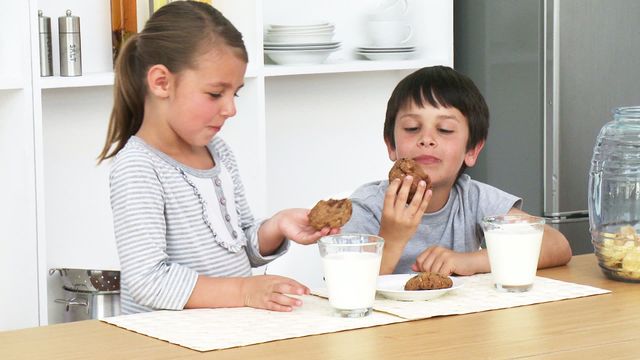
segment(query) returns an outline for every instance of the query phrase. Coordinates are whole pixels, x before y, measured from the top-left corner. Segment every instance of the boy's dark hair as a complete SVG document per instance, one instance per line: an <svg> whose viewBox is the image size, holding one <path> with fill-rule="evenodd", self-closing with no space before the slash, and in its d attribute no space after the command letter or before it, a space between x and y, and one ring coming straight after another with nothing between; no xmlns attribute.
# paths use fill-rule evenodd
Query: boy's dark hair
<svg viewBox="0 0 640 360"><path fill-rule="evenodd" d="M488 107L482 95L471 79L449 67L443 66L435 66L419 69L401 80L395 88L388 102L384 127L384 139L395 149L394 129L398 111L412 101L419 107L424 107L425 101L434 107L453 107L457 109L466 117L469 130L469 137L466 147L468 151L487 138L489 125L489 112Z"/></svg>

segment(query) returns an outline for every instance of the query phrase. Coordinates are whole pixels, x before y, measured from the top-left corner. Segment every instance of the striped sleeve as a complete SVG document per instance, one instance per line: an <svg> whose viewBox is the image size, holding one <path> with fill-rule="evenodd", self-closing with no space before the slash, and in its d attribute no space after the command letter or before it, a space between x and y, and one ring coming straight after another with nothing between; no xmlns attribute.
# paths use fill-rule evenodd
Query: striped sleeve
<svg viewBox="0 0 640 360"><path fill-rule="evenodd" d="M169 261L166 251L166 225L164 215L164 192L159 175L153 165L152 159L143 152L136 150L120 154L113 163L110 176L111 198L116 243L121 265L122 281L126 283L130 293L136 303L155 309L167 309L176 310L183 309L191 294L197 280L197 273L190 268Z"/></svg>
<svg viewBox="0 0 640 360"><path fill-rule="evenodd" d="M260 255L258 232L260 226L266 219L255 220L250 209L245 193L245 191L234 155L229 146L219 137L215 137L213 141L214 148L220 157L231 176L234 186L234 194L239 217L240 227L243 231L247 239L247 245L246 249L249 260L252 267L257 267L268 263L287 252L290 245L289 240L285 239L282 244L273 254L266 256Z"/></svg>

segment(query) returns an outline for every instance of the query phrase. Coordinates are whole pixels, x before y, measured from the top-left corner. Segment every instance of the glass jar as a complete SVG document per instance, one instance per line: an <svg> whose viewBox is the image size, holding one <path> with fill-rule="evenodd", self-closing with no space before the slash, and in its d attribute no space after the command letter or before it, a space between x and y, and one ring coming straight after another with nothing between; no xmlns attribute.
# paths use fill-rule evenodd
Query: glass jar
<svg viewBox="0 0 640 360"><path fill-rule="evenodd" d="M594 148L589 178L589 197L588 201L591 238L600 267L607 277L616 280L640 282L640 107L625 107L614 110L613 120L604 125L597 138Z"/></svg>

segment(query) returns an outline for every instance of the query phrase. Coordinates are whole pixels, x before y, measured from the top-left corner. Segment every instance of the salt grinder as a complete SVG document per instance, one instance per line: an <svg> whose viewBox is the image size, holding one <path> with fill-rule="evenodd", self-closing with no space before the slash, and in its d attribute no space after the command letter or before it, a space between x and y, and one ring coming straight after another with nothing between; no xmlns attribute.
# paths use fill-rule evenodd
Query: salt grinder
<svg viewBox="0 0 640 360"><path fill-rule="evenodd" d="M72 16L71 10L66 10L66 16L62 16L58 18L59 32L60 66L60 76L78 76L82 75L81 45L80 28L80 18L77 16Z"/></svg>

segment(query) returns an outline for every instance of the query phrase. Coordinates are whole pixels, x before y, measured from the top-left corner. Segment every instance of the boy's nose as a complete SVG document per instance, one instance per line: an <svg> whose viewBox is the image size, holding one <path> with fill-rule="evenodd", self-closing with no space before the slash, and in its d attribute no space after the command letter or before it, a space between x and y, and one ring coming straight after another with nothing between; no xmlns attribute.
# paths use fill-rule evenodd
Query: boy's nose
<svg viewBox="0 0 640 360"><path fill-rule="evenodd" d="M435 147L437 144L434 138L424 133L419 142L419 145L425 147Z"/></svg>

